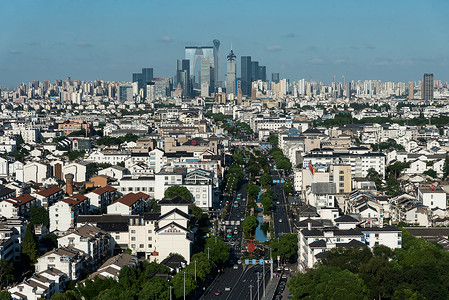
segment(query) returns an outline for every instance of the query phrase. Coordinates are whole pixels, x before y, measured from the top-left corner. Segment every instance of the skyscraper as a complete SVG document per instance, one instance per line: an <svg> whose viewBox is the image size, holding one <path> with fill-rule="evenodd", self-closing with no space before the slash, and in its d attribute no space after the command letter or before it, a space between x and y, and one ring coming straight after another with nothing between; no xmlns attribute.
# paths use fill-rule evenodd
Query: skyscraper
<svg viewBox="0 0 449 300"><path fill-rule="evenodd" d="M202 58L201 61L201 92L202 96L209 96L214 87L214 69L210 62L207 58Z"/></svg>
<svg viewBox="0 0 449 300"><path fill-rule="evenodd" d="M178 59L177 62L177 67L176 78L177 84L179 83L180 84L182 89L183 89L183 96L186 97L190 97L191 93L190 74L190 63L188 59Z"/></svg>
<svg viewBox="0 0 449 300"><path fill-rule="evenodd" d="M221 86L220 79L220 53L219 49L220 45L220 41L216 39L214 40L213 41L213 45L214 65L214 73L215 87L217 88Z"/></svg>
<svg viewBox="0 0 449 300"><path fill-rule="evenodd" d="M226 91L228 94L231 93L235 95L236 95L236 57L233 51L231 45L231 49L230 52L227 57L227 63L226 84Z"/></svg>
<svg viewBox="0 0 449 300"><path fill-rule="evenodd" d="M433 99L433 84L434 78L433 73L425 73L424 76L422 84L422 89L421 91L422 99L426 101L432 101Z"/></svg>
<svg viewBox="0 0 449 300"><path fill-rule="evenodd" d="M256 61L251 61L251 82L257 81L259 78L259 63Z"/></svg>
<svg viewBox="0 0 449 300"><path fill-rule="evenodd" d="M194 47L188 46L186 47L185 48L185 59L189 60L190 63L189 74L193 76L195 74L197 66L198 58L200 61L200 65L201 63L202 58L204 58L208 59L211 65L215 67L214 56L214 48L210 46L203 46L199 47L193 46ZM199 82L202 78L198 78Z"/></svg>
<svg viewBox="0 0 449 300"><path fill-rule="evenodd" d="M133 73L132 76L132 82L137 82L138 94L142 89L144 92L145 95L146 93L146 85L150 84L153 80L153 68L142 68L142 73Z"/></svg>
<svg viewBox="0 0 449 300"><path fill-rule="evenodd" d="M241 59L241 76L242 94L246 96L250 96L251 94L251 83L252 69L251 56L242 56Z"/></svg>
<svg viewBox="0 0 449 300"><path fill-rule="evenodd" d="M259 66L258 79L263 80L261 81L266 82L266 66Z"/></svg>
<svg viewBox="0 0 449 300"><path fill-rule="evenodd" d="M408 90L408 98L409 100L413 100L414 98L414 83L411 81L409 81L408 84L409 85Z"/></svg>
<svg viewBox="0 0 449 300"><path fill-rule="evenodd" d="M279 77L280 79L279 74L279 73L272 73L272 82L279 83Z"/></svg>

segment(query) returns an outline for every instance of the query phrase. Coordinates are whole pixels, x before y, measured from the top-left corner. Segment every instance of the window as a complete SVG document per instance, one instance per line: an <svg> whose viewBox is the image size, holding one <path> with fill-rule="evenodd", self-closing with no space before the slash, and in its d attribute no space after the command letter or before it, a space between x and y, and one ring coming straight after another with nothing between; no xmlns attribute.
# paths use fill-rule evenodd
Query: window
<svg viewBox="0 0 449 300"><path fill-rule="evenodd" d="M398 233L398 237L401 237L401 233Z"/></svg>
<svg viewBox="0 0 449 300"><path fill-rule="evenodd" d="M344 176L339 176L339 180L341 181L344 181Z"/></svg>
<svg viewBox="0 0 449 300"><path fill-rule="evenodd" d="M139 247L140 248L144 248L144 244L140 244Z"/></svg>
<svg viewBox="0 0 449 300"><path fill-rule="evenodd" d="M379 242L375 242L375 246L379 245Z"/></svg>
<svg viewBox="0 0 449 300"><path fill-rule="evenodd" d="M133 248L136 248L136 246L137 245L133 244L132 243L131 248L135 249Z"/></svg>
<svg viewBox="0 0 449 300"><path fill-rule="evenodd" d="M400 247L401 243L401 240L398 240L398 244Z"/></svg>
<svg viewBox="0 0 449 300"><path fill-rule="evenodd" d="M340 174L344 174L344 170L340 170L339 173Z"/></svg>
<svg viewBox="0 0 449 300"><path fill-rule="evenodd" d="M131 233L134 234L137 232L135 230L131 230Z"/></svg>
<svg viewBox="0 0 449 300"><path fill-rule="evenodd" d="M152 232L152 230L148 230L148 233L151 234Z"/></svg>
<svg viewBox="0 0 449 300"><path fill-rule="evenodd" d="M366 236L367 237L369 237L371 235L367 233Z"/></svg>
<svg viewBox="0 0 449 300"><path fill-rule="evenodd" d="M135 241L136 239L136 237L131 237L131 241Z"/></svg>
<svg viewBox="0 0 449 300"><path fill-rule="evenodd" d="M377 239L379 236L379 234L376 233L375 236Z"/></svg>
<svg viewBox="0 0 449 300"><path fill-rule="evenodd" d="M116 241L118 239L120 239L120 235L116 235L115 237Z"/></svg>
<svg viewBox="0 0 449 300"><path fill-rule="evenodd" d="M344 187L344 183L342 182L340 182L339 185L339 187Z"/></svg>
<svg viewBox="0 0 449 300"><path fill-rule="evenodd" d="M148 244L148 248L152 248L152 244Z"/></svg>
<svg viewBox="0 0 449 300"><path fill-rule="evenodd" d="M341 239L339 238L337 238L337 242L340 242Z"/></svg>
<svg viewBox="0 0 449 300"><path fill-rule="evenodd" d="M148 241L152 241L152 237L148 237Z"/></svg>

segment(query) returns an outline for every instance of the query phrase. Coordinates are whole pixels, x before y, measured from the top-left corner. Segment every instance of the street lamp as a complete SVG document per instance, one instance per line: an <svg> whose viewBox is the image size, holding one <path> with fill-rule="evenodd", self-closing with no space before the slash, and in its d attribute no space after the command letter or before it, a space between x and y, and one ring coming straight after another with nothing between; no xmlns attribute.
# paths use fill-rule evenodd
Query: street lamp
<svg viewBox="0 0 449 300"><path fill-rule="evenodd" d="M186 274L188 273L184 272L183 271L184 279L184 300L186 299Z"/></svg>
<svg viewBox="0 0 449 300"><path fill-rule="evenodd" d="M260 279L259 272L257 272L257 296L258 300L260 300Z"/></svg>
<svg viewBox="0 0 449 300"><path fill-rule="evenodd" d="M209 250L208 251L208 261L210 258L210 248L209 247L205 249Z"/></svg>
<svg viewBox="0 0 449 300"><path fill-rule="evenodd" d="M250 300L253 300L252 293L252 289L253 285L249 285L250 291Z"/></svg>
<svg viewBox="0 0 449 300"><path fill-rule="evenodd" d="M170 294L169 298L170 296L170 300L172 300L172 292L173 286L169 286L168 289L169 287L169 296Z"/></svg>

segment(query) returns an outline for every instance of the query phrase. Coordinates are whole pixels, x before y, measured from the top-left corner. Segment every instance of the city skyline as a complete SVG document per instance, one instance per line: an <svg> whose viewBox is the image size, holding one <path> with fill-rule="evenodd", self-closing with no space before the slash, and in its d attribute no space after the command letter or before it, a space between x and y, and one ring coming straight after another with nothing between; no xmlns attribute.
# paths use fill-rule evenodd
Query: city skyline
<svg viewBox="0 0 449 300"><path fill-rule="evenodd" d="M333 75L344 75L347 80L375 80L405 82L422 80L422 73L434 73L437 80L449 81L447 49L449 45L446 28L449 23L443 12L449 4L443 1L435 1L433 7L419 2L376 2L376 7L350 0L341 5L328 1L317 3L300 3L285 1L274 6L265 1L259 1L257 7L250 3L229 3L211 3L203 1L185 4L175 2L163 3L148 3L139 1L121 2L107 7L105 1L90 3L86 1L74 1L51 2L45 7L33 1L25 1L3 4L4 16L3 23L11 29L0 32L0 86L14 86L34 80L53 80L69 77L86 80L130 81L130 74L143 67L154 68L154 77L176 76L176 60L184 58L184 46L213 45L212 40L220 40L220 52L228 54L232 46L238 62L242 56L249 56L267 66L267 74L280 73L280 77L296 81L301 78L331 82ZM186 21L182 16L202 12L202 22ZM220 81L224 82L226 55L221 55L220 60ZM426 43L418 43L422 36L426 36ZM241 77L239 63L237 76ZM145 29L146 22L152 30Z"/></svg>

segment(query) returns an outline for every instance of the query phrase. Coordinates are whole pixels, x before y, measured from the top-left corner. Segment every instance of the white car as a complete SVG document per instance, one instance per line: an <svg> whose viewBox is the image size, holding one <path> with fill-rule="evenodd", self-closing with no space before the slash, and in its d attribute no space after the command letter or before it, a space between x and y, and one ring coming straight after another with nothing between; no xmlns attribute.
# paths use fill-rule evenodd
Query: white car
<svg viewBox="0 0 449 300"><path fill-rule="evenodd" d="M279 219L279 222L282 223L282 219Z"/></svg>

